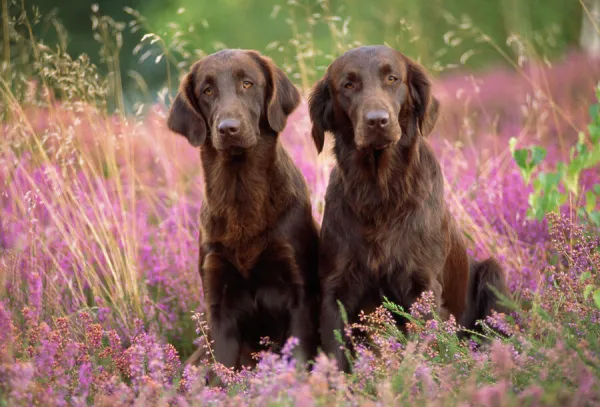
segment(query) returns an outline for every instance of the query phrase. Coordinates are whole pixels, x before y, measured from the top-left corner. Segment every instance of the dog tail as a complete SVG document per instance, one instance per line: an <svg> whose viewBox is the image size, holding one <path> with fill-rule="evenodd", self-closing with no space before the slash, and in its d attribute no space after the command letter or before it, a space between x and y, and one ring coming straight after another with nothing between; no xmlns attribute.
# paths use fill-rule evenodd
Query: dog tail
<svg viewBox="0 0 600 407"><path fill-rule="evenodd" d="M509 291L505 279L505 274L502 268L494 258L489 258L483 261L477 261L473 260L470 262L466 309L461 319L461 325L470 330L481 333L483 328L475 323L484 319L491 314L493 310L500 313L509 311L499 303L499 298L492 289L505 296L509 296Z"/></svg>

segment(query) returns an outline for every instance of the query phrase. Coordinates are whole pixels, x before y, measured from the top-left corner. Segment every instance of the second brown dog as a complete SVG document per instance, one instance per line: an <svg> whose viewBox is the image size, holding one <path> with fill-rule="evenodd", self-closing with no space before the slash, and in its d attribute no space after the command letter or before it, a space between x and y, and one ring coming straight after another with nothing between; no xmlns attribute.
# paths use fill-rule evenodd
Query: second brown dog
<svg viewBox="0 0 600 407"><path fill-rule="evenodd" d="M321 328L322 345L325 352L334 354L341 369L348 371L350 366L334 334L334 329L344 333L342 320L337 301L342 303L351 322L355 321L360 310L371 310L380 305L384 296L407 310L424 291L431 290L434 294L437 308L442 316L452 315L465 326L473 329L476 320L483 318L494 308L500 308L490 285L506 293L503 271L494 260L470 264L462 236L444 201L444 186L441 168L426 138L437 120L439 103L432 95L430 82L424 70L416 63L396 50L382 46L366 46L349 51L332 63L323 78L315 86L309 100L310 116L313 123L312 136L319 152L323 149L325 130L333 133L336 164L331 174L325 200L325 208L320 241L319 270L322 289Z"/></svg>

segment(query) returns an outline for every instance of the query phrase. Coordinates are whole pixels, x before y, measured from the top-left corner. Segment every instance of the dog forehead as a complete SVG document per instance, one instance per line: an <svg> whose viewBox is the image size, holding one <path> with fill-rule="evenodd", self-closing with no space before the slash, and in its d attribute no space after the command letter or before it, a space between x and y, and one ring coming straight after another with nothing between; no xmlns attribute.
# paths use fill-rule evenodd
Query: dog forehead
<svg viewBox="0 0 600 407"><path fill-rule="evenodd" d="M388 65L393 69L398 69L405 70L405 65L403 55L394 49L386 46L377 46L363 46L350 50L343 54L331 64L330 69L331 76L338 77L350 71L357 73L364 72L376 71Z"/></svg>
<svg viewBox="0 0 600 407"><path fill-rule="evenodd" d="M216 77L236 77L241 75L252 76L255 80L259 80L264 77L263 70L255 57L249 52L245 50L232 49L223 50L207 56L198 61L195 67L196 74L201 78L209 76Z"/></svg>

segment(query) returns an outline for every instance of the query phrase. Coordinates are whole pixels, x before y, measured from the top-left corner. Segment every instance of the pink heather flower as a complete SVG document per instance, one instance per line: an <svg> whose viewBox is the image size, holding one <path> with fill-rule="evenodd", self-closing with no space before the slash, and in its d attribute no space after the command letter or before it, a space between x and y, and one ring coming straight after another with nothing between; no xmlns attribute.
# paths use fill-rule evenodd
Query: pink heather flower
<svg viewBox="0 0 600 407"><path fill-rule="evenodd" d="M98 308L97 317L99 322L101 323L105 323L108 319L108 318L111 313L111 309L106 307L100 307Z"/></svg>
<svg viewBox="0 0 600 407"><path fill-rule="evenodd" d="M85 335L87 344L90 349L94 351L99 349L101 345L102 340L103 332L101 325L97 324L91 324L86 331Z"/></svg>
<svg viewBox="0 0 600 407"><path fill-rule="evenodd" d="M527 388L522 391L519 395L519 399L524 403L523 405L535 406L540 405L540 400L544 393L544 389L537 384L533 384Z"/></svg>
<svg viewBox="0 0 600 407"><path fill-rule="evenodd" d="M445 321L443 323L443 328L446 333L453 335L458 331L458 326L455 318L454 315L450 314L449 318Z"/></svg>
<svg viewBox="0 0 600 407"><path fill-rule="evenodd" d="M506 320L506 315L503 313L499 313L495 311L492 311L492 314L485 319L486 323L492 328L497 330L501 333L506 335L510 335L515 332Z"/></svg>
<svg viewBox="0 0 600 407"><path fill-rule="evenodd" d="M345 392L347 387L345 376L338 368L336 360L328 358L325 354L321 353L316 358L309 380L312 386L328 389L330 387L339 392Z"/></svg>
<svg viewBox="0 0 600 407"><path fill-rule="evenodd" d="M293 352L295 348L299 345L299 339L295 337L290 337L286 342L283 347L281 351L282 356L289 358L292 358Z"/></svg>
<svg viewBox="0 0 600 407"><path fill-rule="evenodd" d="M504 344L499 340L495 340L491 345L490 353L490 357L491 361L495 364L500 374L503 375L510 373L515 365L513 359L512 360L513 353L510 348L510 345Z"/></svg>
<svg viewBox="0 0 600 407"><path fill-rule="evenodd" d="M16 363L11 366L9 377L10 398L18 404L31 404L33 399L33 392L29 389L33 386L34 368L31 363Z"/></svg>
<svg viewBox="0 0 600 407"><path fill-rule="evenodd" d="M164 347L165 371L167 382L171 383L174 377L179 370L181 364L178 353L174 346L170 344L166 344Z"/></svg>
<svg viewBox="0 0 600 407"><path fill-rule="evenodd" d="M76 342L68 342L65 347L65 348L60 356L60 365L67 371L73 368L78 360L81 356L85 348L82 343Z"/></svg>
<svg viewBox="0 0 600 407"><path fill-rule="evenodd" d="M501 380L497 383L492 385L488 385L481 388L477 390L474 396L472 401L475 402L475 405L479 405L487 407L492 407L505 405L504 400L508 391L509 385L506 380Z"/></svg>
<svg viewBox="0 0 600 407"><path fill-rule="evenodd" d="M108 332L109 348L110 346L111 354L114 356L118 355L121 351L122 349L121 340L117 332L113 329Z"/></svg>
<svg viewBox="0 0 600 407"><path fill-rule="evenodd" d="M424 391L426 396L429 398L434 396L436 392L436 384L432 377L430 367L425 364L426 363L421 363L415 371L414 377L416 381L420 384Z"/></svg>
<svg viewBox="0 0 600 407"><path fill-rule="evenodd" d="M93 322L93 320L89 313L85 312L81 312L78 316L79 321L82 323L83 330L86 331L90 328L89 327Z"/></svg>
<svg viewBox="0 0 600 407"><path fill-rule="evenodd" d="M27 273L28 289L28 294L29 304L31 308L31 315L34 320L38 320L42 309L42 294L43 296L42 280L38 272L34 272Z"/></svg>
<svg viewBox="0 0 600 407"><path fill-rule="evenodd" d="M93 381L93 375L92 366L90 362L85 362L79 367L78 378L78 386L77 395L85 400L89 393L90 387Z"/></svg>
<svg viewBox="0 0 600 407"><path fill-rule="evenodd" d="M419 319L424 318L429 315L432 315L435 310L435 303L434 296L433 292L429 290L422 293L420 297L413 303L410 310L410 314L414 317Z"/></svg>
<svg viewBox="0 0 600 407"><path fill-rule="evenodd" d="M184 368L182 373L182 377L180 387L180 391L184 393L188 393L194 390L198 391L204 388L204 376L198 367L191 364L187 364Z"/></svg>
<svg viewBox="0 0 600 407"><path fill-rule="evenodd" d="M140 387L143 382L143 379L146 374L145 355L145 350L143 346L139 343L135 343L128 349L129 359L129 369L130 377L136 391L138 391Z"/></svg>
<svg viewBox="0 0 600 407"><path fill-rule="evenodd" d="M312 388L307 384L303 384L294 391L294 397L295 401L294 406L297 407L312 407L316 405L315 399L312 393Z"/></svg>
<svg viewBox="0 0 600 407"><path fill-rule="evenodd" d="M438 323L436 320L432 319L428 320L427 320L425 324L425 330L430 331L436 331L438 328Z"/></svg>
<svg viewBox="0 0 600 407"><path fill-rule="evenodd" d="M147 343L145 350L147 355L148 361L148 373L151 378L157 383L163 383L164 379L164 369L165 365L164 362L163 347L158 344L154 339L150 339Z"/></svg>
<svg viewBox="0 0 600 407"><path fill-rule="evenodd" d="M40 345L38 349L35 357L36 375L40 378L46 378L50 376L54 367L55 358L58 352L58 343L46 339L40 340Z"/></svg>
<svg viewBox="0 0 600 407"><path fill-rule="evenodd" d="M594 375L587 367L583 366L579 370L578 380L579 384L577 393L585 399L593 394L595 381Z"/></svg>
<svg viewBox="0 0 600 407"><path fill-rule="evenodd" d="M0 362L2 361L4 352L8 352L8 348L12 342L13 327L11 313L5 306L3 301L0 301Z"/></svg>
<svg viewBox="0 0 600 407"><path fill-rule="evenodd" d="M357 345L356 350L356 359L354 365L353 371L357 377L358 377L362 384L364 384L368 381L374 379L375 370L377 361L373 352L366 348L365 346Z"/></svg>

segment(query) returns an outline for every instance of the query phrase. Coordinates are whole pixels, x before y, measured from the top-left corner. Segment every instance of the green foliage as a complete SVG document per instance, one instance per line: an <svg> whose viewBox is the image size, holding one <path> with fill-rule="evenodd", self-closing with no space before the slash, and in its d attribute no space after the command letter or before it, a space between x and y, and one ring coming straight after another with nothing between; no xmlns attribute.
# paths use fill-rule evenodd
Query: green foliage
<svg viewBox="0 0 600 407"><path fill-rule="evenodd" d="M317 75L333 56L342 51L340 45L349 46L356 40L362 43L389 44L422 61L428 67L437 72L465 65L470 69L481 68L493 63L508 62L506 56L521 61L534 55L552 58L560 55L578 41L582 12L578 1L567 2L560 0L489 1L484 4L479 0L402 0L376 0L369 2L358 0L230 0L218 2L190 0L151 0L142 2L131 0L105 0L98 2L100 11L123 29L118 33L122 40L116 65L105 58L105 37L95 35L92 18L98 12L91 9L94 1L42 0L25 0L29 13L34 6L42 15L52 17L33 27L33 35L44 38L45 44L54 50L58 45L73 56L85 53L102 72L114 75L123 84L125 104L145 91L139 87L141 78L145 83L140 87L156 92L174 81L166 70L175 68L177 64L163 57L159 64L156 60L166 44L177 42L185 53L195 56L225 47L251 48L266 52L280 65L293 66L307 60L305 68ZM153 34L167 41L143 52L137 46L144 34ZM11 19L21 13L21 0L9 0ZM131 21L131 10L137 8L144 17L144 24L137 24L137 16ZM304 78L297 72L296 81L304 87ZM22 42L13 41L13 48L21 47ZM347 37L350 28L353 38ZM292 41L281 41L292 37Z"/></svg>
<svg viewBox="0 0 600 407"><path fill-rule="evenodd" d="M600 310L600 287L597 287L593 284L586 284L583 295L586 302L591 294L596 307ZM583 282L589 280L592 276L590 272L586 272L581 275L580 280Z"/></svg>
<svg viewBox="0 0 600 407"><path fill-rule="evenodd" d="M517 141L514 137L510 139L509 146L512 156L526 184L532 184L533 191L529 196L529 216L541 220L550 212L556 211L564 204L570 200L584 200L584 204L578 209L578 216L596 226L600 226L600 213L597 209L597 198L600 193L600 185L596 184L590 189L582 192L580 182L582 172L592 169L597 168L600 163L600 104L595 104L590 107L591 122L588 126L588 138L583 132L579 133L578 141L570 150L568 160L557 162L554 169L549 171L541 169L541 165L545 158L547 153L543 147L537 146L531 146L520 149L516 148ZM600 102L600 82L596 90L597 98Z"/></svg>

